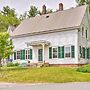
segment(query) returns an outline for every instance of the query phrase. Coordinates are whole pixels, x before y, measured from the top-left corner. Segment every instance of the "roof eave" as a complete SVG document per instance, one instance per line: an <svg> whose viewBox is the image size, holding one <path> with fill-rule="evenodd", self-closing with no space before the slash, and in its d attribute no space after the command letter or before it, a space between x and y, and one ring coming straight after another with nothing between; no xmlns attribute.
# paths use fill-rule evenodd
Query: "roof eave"
<svg viewBox="0 0 90 90"><path fill-rule="evenodd" d="M12 36L11 35L12 39L14 38L17 38L24 37L37 35L44 34L57 32L68 31L78 29L80 28L80 26L76 26L74 27L70 27L66 28L56 29L45 31L37 32L24 34ZM68 29L68 30L67 31L67 29Z"/></svg>

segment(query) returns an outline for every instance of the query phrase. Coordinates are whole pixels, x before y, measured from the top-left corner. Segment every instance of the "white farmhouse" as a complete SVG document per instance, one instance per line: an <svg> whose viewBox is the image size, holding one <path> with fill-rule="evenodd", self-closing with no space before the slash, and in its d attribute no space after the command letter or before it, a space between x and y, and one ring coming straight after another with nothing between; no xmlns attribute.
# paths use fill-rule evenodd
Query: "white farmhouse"
<svg viewBox="0 0 90 90"><path fill-rule="evenodd" d="M79 65L86 64L90 62L90 41L89 43L90 37L90 18L88 8L89 7L85 5L81 6L78 6L74 8L66 9L68 10L63 10L63 5L61 2L59 5L59 10L56 12L48 14L46 14L46 7L44 4L43 9L43 15L38 16L22 21L20 25L13 31L11 35L14 47L13 61L22 61L24 60L28 62L29 60L30 62L31 63L48 63L51 65Z"/></svg>

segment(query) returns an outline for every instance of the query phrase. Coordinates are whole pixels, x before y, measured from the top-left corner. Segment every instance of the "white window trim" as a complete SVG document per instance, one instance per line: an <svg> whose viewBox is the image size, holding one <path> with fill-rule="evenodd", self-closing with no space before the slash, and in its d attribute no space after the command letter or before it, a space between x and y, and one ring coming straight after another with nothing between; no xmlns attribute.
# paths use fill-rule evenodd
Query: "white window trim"
<svg viewBox="0 0 90 90"><path fill-rule="evenodd" d="M73 45L65 45L64 48L64 58L67 59L71 59L71 46ZM70 57L66 57L66 54L65 56L66 53L65 54L66 49L66 47L70 47Z"/></svg>
<svg viewBox="0 0 90 90"><path fill-rule="evenodd" d="M19 50L15 51L16 53L16 60L20 60L21 59L17 59L17 51L21 51Z"/></svg>
<svg viewBox="0 0 90 90"><path fill-rule="evenodd" d="M52 47L52 59L58 59L58 47L57 46L55 47L56 46ZM57 58L53 58L53 48L57 48Z"/></svg>
<svg viewBox="0 0 90 90"><path fill-rule="evenodd" d="M31 53L28 54L28 49L29 51L30 52L30 48L26 48L25 51L25 60L29 60L31 59L28 59L28 55L31 55L29 54ZM27 52L27 59L26 58L26 50Z"/></svg>

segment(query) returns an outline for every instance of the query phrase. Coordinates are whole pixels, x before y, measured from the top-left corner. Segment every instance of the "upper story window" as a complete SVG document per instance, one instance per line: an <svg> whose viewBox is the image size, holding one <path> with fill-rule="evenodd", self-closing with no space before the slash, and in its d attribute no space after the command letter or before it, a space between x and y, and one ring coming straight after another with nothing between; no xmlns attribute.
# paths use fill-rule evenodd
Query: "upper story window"
<svg viewBox="0 0 90 90"><path fill-rule="evenodd" d="M84 27L82 27L82 36L84 36Z"/></svg>
<svg viewBox="0 0 90 90"><path fill-rule="evenodd" d="M86 32L86 39L88 36L87 37L88 33L87 35L87 29Z"/></svg>

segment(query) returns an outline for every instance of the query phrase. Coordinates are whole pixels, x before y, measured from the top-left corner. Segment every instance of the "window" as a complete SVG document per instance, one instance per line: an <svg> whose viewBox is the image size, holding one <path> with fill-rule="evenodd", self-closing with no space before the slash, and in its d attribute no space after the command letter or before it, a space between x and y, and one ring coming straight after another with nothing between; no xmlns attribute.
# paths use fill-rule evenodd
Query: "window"
<svg viewBox="0 0 90 90"><path fill-rule="evenodd" d="M31 48L30 50L30 60L32 60L33 56L33 52Z"/></svg>
<svg viewBox="0 0 90 90"><path fill-rule="evenodd" d="M71 58L69 57L74 58L75 58L75 46L73 45L71 46L70 44L69 46L65 46L64 48L64 46L54 47L49 47L49 59L56 58Z"/></svg>
<svg viewBox="0 0 90 90"><path fill-rule="evenodd" d="M68 57L66 58L70 57L70 47L68 46L69 47L65 47L65 57Z"/></svg>
<svg viewBox="0 0 90 90"><path fill-rule="evenodd" d="M85 58L85 47L82 47L82 57Z"/></svg>
<svg viewBox="0 0 90 90"><path fill-rule="evenodd" d="M83 47L79 46L80 58L82 58L82 48Z"/></svg>
<svg viewBox="0 0 90 90"><path fill-rule="evenodd" d="M30 50L26 50L26 59L30 59Z"/></svg>
<svg viewBox="0 0 90 90"><path fill-rule="evenodd" d="M86 52L87 54L87 49L85 47L81 47L80 45L80 58L85 58L86 55L87 57Z"/></svg>
<svg viewBox="0 0 90 90"><path fill-rule="evenodd" d="M57 58L57 48L53 48L53 58Z"/></svg>
<svg viewBox="0 0 90 90"><path fill-rule="evenodd" d="M20 59L20 51L17 51L17 59Z"/></svg>
<svg viewBox="0 0 90 90"><path fill-rule="evenodd" d="M84 27L82 27L82 36L84 36Z"/></svg>

